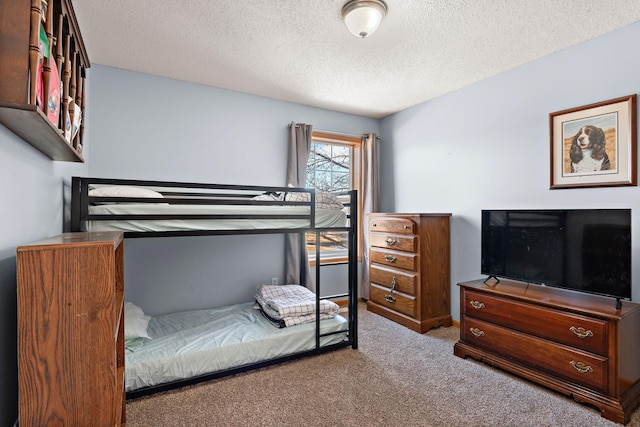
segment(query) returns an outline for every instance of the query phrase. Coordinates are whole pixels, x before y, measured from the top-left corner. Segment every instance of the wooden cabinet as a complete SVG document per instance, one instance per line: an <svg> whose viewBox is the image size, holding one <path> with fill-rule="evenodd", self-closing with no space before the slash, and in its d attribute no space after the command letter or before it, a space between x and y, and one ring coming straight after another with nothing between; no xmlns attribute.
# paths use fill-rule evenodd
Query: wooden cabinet
<svg viewBox="0 0 640 427"><path fill-rule="evenodd" d="M124 308L123 235L119 232L99 232L95 233L69 233L17 248L18 350L19 426L24 427L56 425L77 426L120 426L125 420L124 369Z"/></svg>
<svg viewBox="0 0 640 427"><path fill-rule="evenodd" d="M71 0L33 0L7 1L0 1L0 123L53 160L83 162L82 154L84 127L84 118L86 114L85 91L86 70L90 65L73 9Z"/></svg>
<svg viewBox="0 0 640 427"><path fill-rule="evenodd" d="M369 258L369 299L367 303L368 310L384 316L420 333L434 327L451 325L450 304L450 214L376 214L368 214Z"/></svg>
<svg viewBox="0 0 640 427"><path fill-rule="evenodd" d="M605 418L621 423L629 422L631 413L640 401L640 305L623 301L621 309L616 309L616 301L610 298L500 279L498 284L485 284L481 281L459 283L461 308L460 339L454 346L454 354L460 357L469 356L506 370L597 407Z"/></svg>

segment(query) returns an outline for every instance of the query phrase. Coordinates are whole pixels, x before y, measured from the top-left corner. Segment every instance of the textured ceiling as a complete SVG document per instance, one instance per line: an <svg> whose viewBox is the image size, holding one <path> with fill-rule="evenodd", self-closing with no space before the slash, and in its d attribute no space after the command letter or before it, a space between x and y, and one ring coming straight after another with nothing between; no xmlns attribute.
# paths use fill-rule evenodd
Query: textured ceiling
<svg viewBox="0 0 640 427"><path fill-rule="evenodd" d="M386 0L388 13L379 30L367 39L359 39L348 32L340 16L343 0L72 0L91 63L131 70L369 117L380 118L640 20L640 0Z"/></svg>

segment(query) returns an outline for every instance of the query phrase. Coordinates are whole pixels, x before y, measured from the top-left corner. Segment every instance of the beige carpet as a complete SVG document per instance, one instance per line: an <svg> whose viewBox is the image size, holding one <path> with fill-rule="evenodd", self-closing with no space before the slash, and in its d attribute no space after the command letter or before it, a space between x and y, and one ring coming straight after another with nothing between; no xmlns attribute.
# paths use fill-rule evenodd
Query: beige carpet
<svg viewBox="0 0 640 427"><path fill-rule="evenodd" d="M421 335L368 311L360 305L359 350L348 348L239 375L130 401L127 405L127 426L454 426L614 426L618 425L601 417L598 410L484 364L453 356L453 346L460 332L454 327L437 329ZM640 426L640 410L635 410L630 426Z"/></svg>

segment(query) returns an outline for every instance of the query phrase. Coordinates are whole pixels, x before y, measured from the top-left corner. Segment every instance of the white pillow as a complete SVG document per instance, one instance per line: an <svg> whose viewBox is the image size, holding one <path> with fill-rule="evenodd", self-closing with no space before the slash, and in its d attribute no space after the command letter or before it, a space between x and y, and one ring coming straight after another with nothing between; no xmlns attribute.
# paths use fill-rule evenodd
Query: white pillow
<svg viewBox="0 0 640 427"><path fill-rule="evenodd" d="M146 338L151 339L147 332L148 323L151 317L144 314L143 310L141 308L130 302L125 302L124 306L125 316L124 323L125 331L124 329L125 340L129 340L139 338Z"/></svg>
<svg viewBox="0 0 640 427"><path fill-rule="evenodd" d="M260 201L282 201L283 197L281 193L269 192L267 192L253 197L253 200Z"/></svg>
<svg viewBox="0 0 640 427"><path fill-rule="evenodd" d="M146 188L127 186L105 186L89 190L89 196L96 197L127 197L150 198L163 198L163 194Z"/></svg>

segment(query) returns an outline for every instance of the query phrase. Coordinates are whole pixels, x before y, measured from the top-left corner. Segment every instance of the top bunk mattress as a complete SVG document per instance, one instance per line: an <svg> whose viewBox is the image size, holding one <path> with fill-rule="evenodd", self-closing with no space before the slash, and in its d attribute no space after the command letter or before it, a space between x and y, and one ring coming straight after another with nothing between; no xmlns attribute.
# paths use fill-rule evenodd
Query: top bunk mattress
<svg viewBox="0 0 640 427"><path fill-rule="evenodd" d="M309 215L309 206L279 206L233 205L228 206L152 204L113 204L109 205L89 206L89 215L111 215L113 219L101 220L91 220L84 222L84 231L123 231L146 232L181 231L232 230L291 229L311 227L308 219L293 219L281 218L285 215ZM347 215L343 210L315 208L315 228L330 228L345 227L347 223ZM182 217L178 219L118 219L116 215L169 215ZM236 215L240 218L210 219L192 219L188 217L198 215ZM259 218L242 219L242 215L261 216Z"/></svg>

